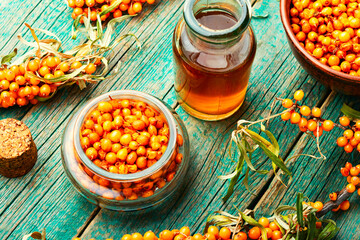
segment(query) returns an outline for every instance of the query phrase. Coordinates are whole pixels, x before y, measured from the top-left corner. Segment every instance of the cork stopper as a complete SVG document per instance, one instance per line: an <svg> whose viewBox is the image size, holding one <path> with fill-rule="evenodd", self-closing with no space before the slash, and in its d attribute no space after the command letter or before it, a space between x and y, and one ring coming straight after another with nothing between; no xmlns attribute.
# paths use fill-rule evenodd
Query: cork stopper
<svg viewBox="0 0 360 240"><path fill-rule="evenodd" d="M6 177L10 178L23 176L30 171L36 162L37 158L37 150L29 129L24 123L15 119L10 119L6 119L0 120L0 174Z"/></svg>

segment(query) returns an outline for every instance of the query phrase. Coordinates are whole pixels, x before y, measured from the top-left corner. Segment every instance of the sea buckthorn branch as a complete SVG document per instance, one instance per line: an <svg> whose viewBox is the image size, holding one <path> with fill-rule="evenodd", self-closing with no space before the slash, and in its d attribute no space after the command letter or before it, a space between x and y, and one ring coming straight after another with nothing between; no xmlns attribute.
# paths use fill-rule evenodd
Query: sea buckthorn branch
<svg viewBox="0 0 360 240"><path fill-rule="evenodd" d="M252 154L258 147L271 159L273 170L275 177L285 185L277 172L278 167L280 169L289 176L291 182L291 173L286 166L284 160L279 156L280 150L278 142L272 133L264 127L264 123L272 119L280 116L282 120L286 121L290 120L291 124L298 124L300 131L305 132L315 139L320 157L318 157L308 154L299 154L292 157L298 157L303 155L317 159L327 159L320 150L319 138L323 133L323 131L331 131L337 124L330 120L326 120L321 117L321 109L317 107L311 108L305 105L300 105L299 102L304 98L304 92L301 90L297 90L294 95L294 100L288 99L276 98L275 101L281 101L282 105L286 109L282 112L275 114L271 114L271 110L268 117L253 122L239 119L237 129L232 132L232 142L236 144L239 153L239 157L236 168L231 174L218 177L224 180L231 179L227 192L222 200L227 201L234 191L234 187L238 180L244 167L245 169L245 175L243 183L249 191L248 183L249 171L251 170L264 175L270 171L264 170L256 170L251 161ZM260 132L265 133L268 139L264 138L249 128L255 125L260 125Z"/></svg>
<svg viewBox="0 0 360 240"><path fill-rule="evenodd" d="M351 163L347 162L344 168L341 168L341 174L347 178L348 184L345 188L340 191L334 192L329 195L330 201L324 204L323 208L318 212L316 216L321 217L327 213L327 212L332 211L336 212L340 210L347 211L350 207L350 203L347 199L354 193L357 192L360 197L360 177L359 179L360 171L360 164L354 167Z"/></svg>
<svg viewBox="0 0 360 240"><path fill-rule="evenodd" d="M92 27L88 18L84 17L85 29L78 30L85 33L88 41L65 52L60 50L62 46L61 40L54 34L46 30L34 28L26 24L36 42L28 42L23 37L18 36L19 41L28 46L34 48L18 58L11 65L10 63L17 53L16 49L8 55L1 58L0 73L0 107L7 108L15 105L24 106L30 104L36 104L40 101L45 101L53 97L58 90L69 85L78 84L80 89L84 89L87 83L95 83L104 79L108 71L108 58L107 53L115 48L124 39L130 37L135 38L139 51L141 48L141 44L134 34L128 33L120 36L113 40L114 27L116 23L123 21L129 17L118 18L110 21L106 30L103 30L99 17L97 27ZM36 30L53 38L39 40L36 34ZM118 71L120 61L114 68L114 72Z"/></svg>
<svg viewBox="0 0 360 240"><path fill-rule="evenodd" d="M83 16L90 16L91 21L97 21L97 15L100 15L101 21L105 21L111 18L118 18L122 16L126 13L133 16L139 13L143 10L143 4L147 3L151 5L155 3L155 0L94 0L65 0L68 4L69 7L74 9L72 14L72 18L78 21L77 18L80 17L79 22L84 24Z"/></svg>
<svg viewBox="0 0 360 240"><path fill-rule="evenodd" d="M235 240L258 239L270 239L274 240L278 239L291 240L320 239L325 240L325 239L329 240L333 238L339 230L336 226L335 222L329 219L322 220L317 217L318 214L323 207L321 202L317 202L311 205L304 202L303 194L299 193L297 197L296 207L288 206L281 206L276 209L273 216L268 218L262 217L257 221L254 218L254 213L252 210L238 211L238 217L224 212L217 212L209 217L206 225L205 232L209 230L211 225L215 225L219 227L228 228L232 233L232 239ZM286 215L281 214L286 211Z"/></svg>

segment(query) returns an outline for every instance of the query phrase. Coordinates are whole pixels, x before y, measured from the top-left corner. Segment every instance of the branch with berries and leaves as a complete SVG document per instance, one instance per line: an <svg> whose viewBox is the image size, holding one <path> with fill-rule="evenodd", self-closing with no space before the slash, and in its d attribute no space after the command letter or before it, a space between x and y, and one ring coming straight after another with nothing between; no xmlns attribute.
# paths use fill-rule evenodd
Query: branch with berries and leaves
<svg viewBox="0 0 360 240"><path fill-rule="evenodd" d="M326 132L330 132L335 126L344 130L344 136L337 140L338 145L344 147L346 152L352 152L355 147L360 151L360 112L357 111L344 104L342 111L346 116L342 117L339 124L329 119L323 119L321 108L315 107L311 108L300 103L304 97L304 92L301 90L294 92L293 99L288 98L284 99L280 98L276 98L275 103L280 101L285 110L279 113L271 114L266 118L255 121L239 120L237 125L237 129L233 131L231 137L232 141L237 147L239 157L234 171L227 175L218 177L223 180L231 180L226 194L222 200L227 201L233 193L234 188L240 177L242 172L245 172L243 183L245 187L249 190L249 172L253 171L257 173L264 174L268 173L268 170L259 170L254 167L252 156L257 149L261 149L264 154L271 160L274 174L277 179L282 182L280 176L277 171L279 168L284 173L289 176L291 182L291 173L280 155L280 149L278 141L270 131L266 129L265 124L272 119L279 117L284 121L289 121L290 123L298 126L300 131L309 135L316 143L318 151L318 156L307 154L299 154L291 157L307 156L316 159L326 159L326 156L321 151L319 139ZM352 127L351 120L355 123ZM264 134L267 136L260 136Z"/></svg>
<svg viewBox="0 0 360 240"><path fill-rule="evenodd" d="M84 89L87 83L96 83L105 79L109 69L108 64L109 61L107 53L115 48L125 38L134 37L140 50L141 44L134 34L128 33L113 39L115 24L125 20L131 16L124 16L110 21L104 31L99 17L96 27L92 26L89 18L84 17L84 28L77 28L77 32L83 32L89 41L66 51L59 50L63 48L61 40L54 34L46 30L33 28L26 24L36 42L28 42L23 37L18 36L19 40L24 44L33 48L22 56L17 58L13 63L12 59L18 54L16 49L8 55L1 58L0 71L0 107L6 108L11 107L16 105L23 106L30 104L36 104L40 101L45 101L53 97L58 90L64 87L75 84L79 85L80 89ZM39 40L35 32L40 32L52 38ZM114 72L117 71L120 65L116 65Z"/></svg>

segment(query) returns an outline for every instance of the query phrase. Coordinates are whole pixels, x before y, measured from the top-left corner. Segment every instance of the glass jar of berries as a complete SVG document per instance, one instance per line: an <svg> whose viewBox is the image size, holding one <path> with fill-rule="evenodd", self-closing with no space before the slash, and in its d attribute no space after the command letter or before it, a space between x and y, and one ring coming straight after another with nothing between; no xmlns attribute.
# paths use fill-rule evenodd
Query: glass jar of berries
<svg viewBox="0 0 360 240"><path fill-rule="evenodd" d="M129 211L147 208L165 201L175 196L175 192L181 187L189 165L189 142L186 129L182 121L174 110L164 102L150 95L141 92L128 90L121 90L104 94L86 103L70 120L64 132L62 144L62 162L66 173L71 182L84 198L103 208L121 211Z"/></svg>

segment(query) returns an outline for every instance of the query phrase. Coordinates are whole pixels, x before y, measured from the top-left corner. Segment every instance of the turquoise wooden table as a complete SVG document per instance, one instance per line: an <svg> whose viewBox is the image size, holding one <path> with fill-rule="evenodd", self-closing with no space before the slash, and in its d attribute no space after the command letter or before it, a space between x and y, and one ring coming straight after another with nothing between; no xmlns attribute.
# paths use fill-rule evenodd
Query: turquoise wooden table
<svg viewBox="0 0 360 240"><path fill-rule="evenodd" d="M164 0L145 9L139 17L129 20L117 27L118 32L131 31L138 36L143 45L142 51L134 57L135 47L129 43L116 50L110 64L112 68L119 61L124 62L115 77L81 91L75 86L60 92L50 101L34 106L22 108L0 109L0 119L11 117L22 120L29 126L38 148L39 159L32 171L22 178L14 179L0 178L0 239L20 239L24 234L46 228L48 239L70 239L74 237L103 239L108 238L120 239L124 233L143 232L150 229L158 233L162 230L190 226L193 232L201 232L209 214L217 210L225 210L231 213L236 211L234 207L256 209L259 215L269 216L279 204L294 204L297 192L302 191L312 200L328 201L328 194L346 185L346 179L340 176L339 169L348 161L358 163L359 154L347 154L334 143L341 131L337 129L321 138L320 144L328 160L316 160L305 157L290 160L288 165L293 174L293 180L286 188L275 179L273 172L263 175L251 173L250 177L253 194L249 193L242 184L237 184L233 197L224 205L221 200L229 183L216 178L232 171L232 160L227 153L231 131L235 128L237 119L257 120L267 115L274 97L290 97L298 88L307 93L305 103L311 106L318 106L326 109L325 118L337 119L341 114L339 110L343 103L354 99L334 93L318 83L302 69L293 56L286 41L279 15L279 2L275 0L264 0L261 8L268 11L268 18L252 18L252 26L258 39L258 48L245 103L237 113L227 120L216 122L206 122L197 120L185 113L175 100L173 82L171 40L174 27L181 15L183 0ZM184 120L191 139L191 157L190 174L184 191L179 198L160 211L140 213L119 213L101 209L89 203L76 192L66 177L61 162L60 146L62 133L71 114L76 111L89 99L109 91L119 89L135 89L155 95L170 104ZM85 40L80 38L74 42L70 37L72 18L64 0L35 0L19 1L1 0L0 5L0 55L6 54L16 47L23 53L27 48L17 41L17 35L22 34L28 40L32 40L31 34L24 25L25 21L32 26L49 30L57 34L66 46L70 48ZM315 141L298 131L298 127L289 125L277 119L270 123L270 129L278 139L281 146L281 154L285 159L302 152L313 154L317 153ZM359 197L352 196L351 211L327 214L341 227L337 240L360 239ZM256 167L271 169L271 164L267 158L259 153L255 155ZM274 111L280 111L278 104Z"/></svg>

